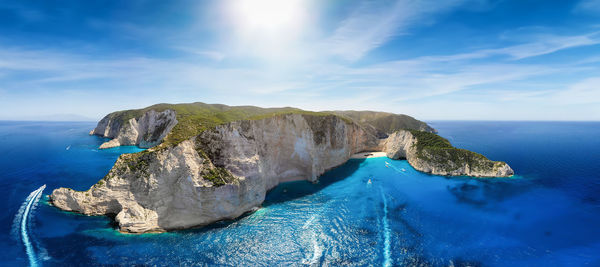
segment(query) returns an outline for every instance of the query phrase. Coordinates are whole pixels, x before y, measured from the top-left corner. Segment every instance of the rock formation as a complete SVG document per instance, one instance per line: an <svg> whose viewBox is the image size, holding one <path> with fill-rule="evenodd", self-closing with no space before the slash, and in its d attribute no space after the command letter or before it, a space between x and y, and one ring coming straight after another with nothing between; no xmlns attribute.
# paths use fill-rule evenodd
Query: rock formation
<svg viewBox="0 0 600 267"><path fill-rule="evenodd" d="M391 159L406 158L416 170L443 175L465 175L485 177L506 176L512 175L512 171L506 163L491 161L476 153L454 148L444 139L432 133L413 130L399 130L389 135L366 123L356 123L352 120L338 115L315 113L271 114L261 119L231 121L202 131L198 134L176 143L164 143L139 153L121 155L113 167L105 177L87 191L77 191L66 188L55 189L51 196L52 204L61 209L91 215L113 215L121 231L134 233L167 231L205 225L219 220L235 218L261 205L268 190L285 181L300 180L316 181L322 173L347 161L353 154L364 151L385 151ZM115 138L102 146L107 147L118 145L137 145L148 147L159 144L177 123L187 118L177 116L175 111L167 109L162 111L146 110L138 117L128 118L122 113L112 113L100 121L93 134ZM178 136L184 136L180 127Z"/></svg>
<svg viewBox="0 0 600 267"><path fill-rule="evenodd" d="M291 114L276 116L261 120L233 122L205 132L201 135L174 146L136 154L124 154L117 161L107 176L87 191L81 192L65 188L56 189L51 196L53 204L61 209L91 215L114 214L121 231L138 233L187 228L230 218L235 218L261 204L267 191L283 181L302 180L314 181L327 170L342 164L353 154L364 150L377 149L378 139L357 125L347 122L336 116L318 116Z"/></svg>
<svg viewBox="0 0 600 267"><path fill-rule="evenodd" d="M389 136L382 144L382 149L390 159L406 159L413 168L420 171L437 175L452 176L495 177L506 177L514 174L513 170L504 162L496 161L492 161L480 154L465 150L452 147L447 140L432 133L419 132L406 130L400 130ZM422 143L433 141L440 142L436 145L427 145ZM420 138L432 138L429 140L419 140L419 136L423 136Z"/></svg>
<svg viewBox="0 0 600 267"><path fill-rule="evenodd" d="M149 148L155 146L160 143L163 139L177 123L176 115L173 110L168 109L158 113L154 110L147 111L139 118L131 118L124 121L119 112L112 113L106 116L100 121L95 129L90 132L90 134L113 139L102 144L99 149L103 149L120 146L136 145L142 148Z"/></svg>

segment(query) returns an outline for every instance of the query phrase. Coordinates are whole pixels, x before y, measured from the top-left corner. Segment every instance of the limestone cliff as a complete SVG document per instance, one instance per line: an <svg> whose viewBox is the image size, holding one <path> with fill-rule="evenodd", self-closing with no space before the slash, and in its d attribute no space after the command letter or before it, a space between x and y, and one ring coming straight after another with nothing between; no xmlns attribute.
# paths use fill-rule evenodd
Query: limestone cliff
<svg viewBox="0 0 600 267"><path fill-rule="evenodd" d="M123 114L119 112L112 113L106 116L98 123L96 128L89 133L91 134L113 139L104 143L99 147L102 149L120 146L131 145L136 145L142 148L149 148L155 146L160 143L177 123L176 114L173 110L168 109L160 112L151 109L138 118L134 117L128 119L123 117Z"/></svg>
<svg viewBox="0 0 600 267"><path fill-rule="evenodd" d="M505 177L513 175L514 171L504 162L496 161L492 161L480 154L466 150L454 148L447 140L435 134L418 131L400 130L387 138L383 143L382 148L389 158L396 159L402 158L407 160L416 170L437 175L454 176L495 177Z"/></svg>
<svg viewBox="0 0 600 267"><path fill-rule="evenodd" d="M355 153L366 151L385 151L391 159L405 158L417 170L439 175L464 175L482 177L510 176L514 173L506 163L491 161L479 154L454 147L445 139L433 133L434 129L409 117L384 113L342 112L337 115L325 112L307 112L291 108L265 109L249 106L233 107L200 103L174 105L161 103L144 109L111 113L101 120L91 133L114 139L102 145L103 148L121 145L137 145L151 148L143 152L121 155L107 175L87 191L60 188L53 191L51 201L58 208L90 215L113 215L121 231L134 233L166 231L204 225L220 220L235 218L261 205L268 190L285 181L298 180L316 181L324 172L345 162ZM388 123L394 124L382 128L375 125ZM413 130L395 130L399 127L406 127Z"/></svg>
<svg viewBox="0 0 600 267"><path fill-rule="evenodd" d="M290 114L258 120L233 122L219 126L174 146L161 146L142 153L121 155L107 176L87 191L81 192L63 188L56 189L51 195L52 203L61 209L91 215L114 214L121 231L137 233L187 228L229 218L235 218L261 204L267 191L283 181L304 180L314 181L327 170L344 163L353 154L361 151L377 149L379 140L371 133L358 125L333 115L321 116Z"/></svg>

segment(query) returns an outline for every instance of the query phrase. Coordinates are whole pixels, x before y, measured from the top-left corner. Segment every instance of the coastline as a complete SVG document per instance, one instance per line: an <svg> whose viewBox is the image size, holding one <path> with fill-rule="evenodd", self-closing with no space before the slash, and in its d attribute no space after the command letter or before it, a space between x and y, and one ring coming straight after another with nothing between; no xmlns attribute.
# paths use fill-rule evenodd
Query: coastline
<svg viewBox="0 0 600 267"><path fill-rule="evenodd" d="M384 152L360 152L362 153L357 153L351 156L350 158L353 159L361 159L372 158L383 157L387 157L387 154Z"/></svg>

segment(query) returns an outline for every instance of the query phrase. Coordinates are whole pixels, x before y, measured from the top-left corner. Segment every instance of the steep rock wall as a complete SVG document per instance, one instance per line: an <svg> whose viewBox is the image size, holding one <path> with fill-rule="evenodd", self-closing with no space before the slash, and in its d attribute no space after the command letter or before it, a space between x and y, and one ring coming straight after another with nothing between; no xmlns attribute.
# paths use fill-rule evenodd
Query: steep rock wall
<svg viewBox="0 0 600 267"><path fill-rule="evenodd" d="M283 181L298 180L304 180L315 181L322 173L331 168L345 163L352 154L366 150L378 150L378 140L373 134L354 124L349 124L338 117L331 116L289 115L283 117L279 116L268 119L256 121L240 121L217 127L214 131L205 132L197 138L199 145L208 155L215 165L224 166L234 174L240 176L260 176L261 180L266 181L266 190L270 189Z"/></svg>
<svg viewBox="0 0 600 267"><path fill-rule="evenodd" d="M359 126L335 116L320 116L289 114L260 120L235 122L224 125L181 143L174 147L165 147L138 154L122 155L107 176L87 191L82 192L64 188L55 189L51 196L52 203L61 209L91 215L115 215L121 231L138 233L187 228L202 225L229 218L235 218L261 204L267 191L283 181L302 179L312 181L327 170L344 163L353 154L364 150L377 149L378 139L371 133ZM226 184L219 186L207 178L216 168L223 168L233 176Z"/></svg>

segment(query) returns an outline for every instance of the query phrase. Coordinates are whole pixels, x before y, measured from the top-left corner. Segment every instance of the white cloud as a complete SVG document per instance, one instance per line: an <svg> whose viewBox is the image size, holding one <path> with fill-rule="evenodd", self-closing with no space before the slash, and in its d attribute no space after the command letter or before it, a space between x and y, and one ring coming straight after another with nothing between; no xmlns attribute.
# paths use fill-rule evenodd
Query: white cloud
<svg viewBox="0 0 600 267"><path fill-rule="evenodd" d="M442 1L425 1L399 0L397 1L386 1L387 5L383 5L379 2L367 2L357 7L351 15L346 18L329 38L323 41L325 49L330 54L352 61L360 59L370 51L379 47L397 36L406 34L409 29L417 24L432 21L436 14L446 12L463 4L474 2L466 0ZM507 55L516 60L531 57L548 54L565 49L582 46L600 44L600 32L594 32L589 34L566 36L552 35L536 36L535 40L527 43L496 49L487 49L465 54L453 55L446 60L483 58L494 55ZM593 6L589 2L586 6ZM599 4L600 0L593 1Z"/></svg>
<svg viewBox="0 0 600 267"><path fill-rule="evenodd" d="M130 57L112 60L91 59L84 56L44 51L24 51L14 50L0 50L3 59L0 63L0 83L7 94L23 89L65 92L72 96L82 98L93 94L86 91L105 91L107 85L109 91L132 97L142 93L148 98L148 103L168 101L164 97L170 97L174 102L201 101L208 96L226 96L229 101L248 101L239 104L290 105L316 109L344 108L343 102L347 108L370 107L359 102L369 99L377 104L372 106L389 111L402 112L394 109L400 103L454 93L467 90L564 72L566 67L537 65L497 63L478 63L450 60L444 61L430 57L384 63L361 67L350 67L338 64L320 62L300 67L292 73L284 72L274 74L264 68L244 67L226 68L208 67L178 60ZM574 94L593 94L593 89L571 89ZM32 77L27 80L16 80L9 78L14 74ZM570 71L577 67L568 66ZM593 84L594 79L585 85ZM255 103L258 98L261 103ZM447 58L458 57L451 55Z"/></svg>
<svg viewBox="0 0 600 267"><path fill-rule="evenodd" d="M405 34L409 27L417 23L425 21L431 21L432 15L447 11L465 2L464 0L436 1L396 0L398 1L372 1L361 4L349 17L344 20L325 44L330 53L351 61L359 59L372 50L384 44L392 38L401 34Z"/></svg>
<svg viewBox="0 0 600 267"><path fill-rule="evenodd" d="M96 117L116 109L140 107L158 102L184 102L199 101L268 106L294 106L315 110L338 109L370 109L411 114L423 118L449 118L467 110L445 113L444 108L460 106L446 98L461 98L457 102L484 111L486 105L494 106L511 102L524 103L522 109L541 105L590 104L600 98L596 84L600 84L600 78L584 79L598 72L597 61L585 60L563 64L525 64L515 60L551 53L565 49L598 43L598 32L584 35L564 36L539 36L527 43L460 54L420 57L363 66L355 66L326 58L301 62L291 69L279 69L258 64L237 64L239 59L226 57L228 62L220 62L225 54L211 50L194 50L182 46L177 49L215 60L210 64L202 64L192 58L156 58L128 56L110 58L96 58L81 54L42 50L9 49L0 47L0 89L3 93L0 103L7 110L19 109L23 102L20 92L29 91L28 101L43 110L53 109L55 113L72 113L86 110L85 116ZM551 88L541 88L535 92L513 89L531 79L549 77L574 71L583 77L579 83L567 83ZM438 103L447 103L440 109ZM569 113L577 117L576 110ZM497 59L498 54L506 57Z"/></svg>
<svg viewBox="0 0 600 267"><path fill-rule="evenodd" d="M561 90L550 96L553 103L568 104L600 104L600 77L591 77L580 81L570 86L565 90Z"/></svg>
<svg viewBox="0 0 600 267"><path fill-rule="evenodd" d="M595 32L590 34L574 36L544 36L533 42L501 49L490 50L489 52L492 53L505 54L510 56L515 59L520 59L542 55L553 53L565 49L576 47L600 44L600 32Z"/></svg>
<svg viewBox="0 0 600 267"><path fill-rule="evenodd" d="M421 60L426 60L434 62L464 61L469 60L486 58L491 56L500 55L508 56L511 60L516 60L545 55L567 49L600 44L600 32L593 32L587 34L567 36L551 35L538 36L528 42L522 44L509 46L500 48L476 50L472 52L452 55L422 57ZM591 62L597 58L597 57L586 60Z"/></svg>

